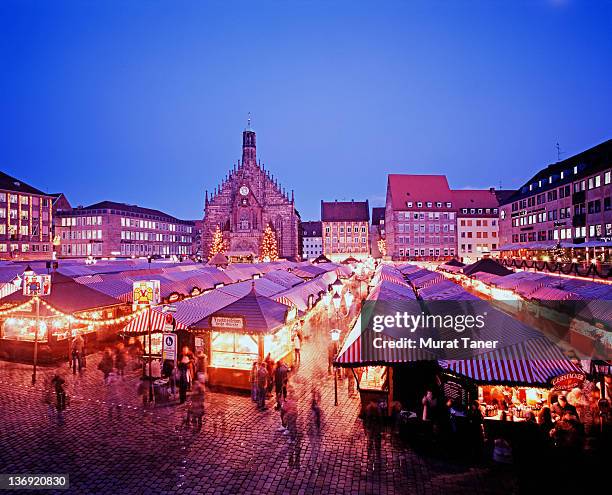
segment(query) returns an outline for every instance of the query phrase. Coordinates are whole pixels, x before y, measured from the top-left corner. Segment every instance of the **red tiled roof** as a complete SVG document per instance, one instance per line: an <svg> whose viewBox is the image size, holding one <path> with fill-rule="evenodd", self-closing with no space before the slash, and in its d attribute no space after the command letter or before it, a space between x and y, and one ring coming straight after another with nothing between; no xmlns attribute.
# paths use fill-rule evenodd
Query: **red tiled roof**
<svg viewBox="0 0 612 495"><path fill-rule="evenodd" d="M331 202L327 202L321 201L321 219L323 222L346 221L369 221L369 207L367 199L365 202L357 202L353 201L349 202L341 202L337 201Z"/></svg>
<svg viewBox="0 0 612 495"><path fill-rule="evenodd" d="M499 208L499 200L494 190L484 189L486 190L458 190L452 191L454 202L453 207L458 209L465 208Z"/></svg>
<svg viewBox="0 0 612 495"><path fill-rule="evenodd" d="M410 201L453 202L453 197L446 176L442 175L422 175L400 174L390 174L388 177L388 190L391 195L393 209L407 209L406 201Z"/></svg>

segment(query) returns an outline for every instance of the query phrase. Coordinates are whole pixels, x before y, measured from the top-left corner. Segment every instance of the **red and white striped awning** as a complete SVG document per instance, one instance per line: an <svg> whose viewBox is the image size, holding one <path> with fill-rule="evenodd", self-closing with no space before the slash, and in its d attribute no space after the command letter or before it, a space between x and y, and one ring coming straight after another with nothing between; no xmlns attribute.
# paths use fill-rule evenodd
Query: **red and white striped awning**
<svg viewBox="0 0 612 495"><path fill-rule="evenodd" d="M507 383L529 385L548 385L551 379L564 373L581 371L580 367L568 359L556 345L544 338L527 340L489 353L480 355L472 359L440 361L440 365L453 373L464 376L480 383Z"/></svg>
<svg viewBox="0 0 612 495"><path fill-rule="evenodd" d="M379 364L396 364L420 361L432 360L436 359L435 355L422 349L389 348L379 349L377 353L377 361L373 362L368 362L362 358L362 333L361 316L359 316L356 321L351 331L347 336L341 349L335 361L336 364L343 367L358 367Z"/></svg>
<svg viewBox="0 0 612 495"><path fill-rule="evenodd" d="M154 310L145 311L139 316L130 322L120 333L131 334L144 334L148 332L150 323L152 332L158 332L163 330L165 322L166 315L159 310L153 309ZM175 320L175 330L182 329L186 329L187 327L181 323ZM150 322L149 324L149 313L151 314Z"/></svg>

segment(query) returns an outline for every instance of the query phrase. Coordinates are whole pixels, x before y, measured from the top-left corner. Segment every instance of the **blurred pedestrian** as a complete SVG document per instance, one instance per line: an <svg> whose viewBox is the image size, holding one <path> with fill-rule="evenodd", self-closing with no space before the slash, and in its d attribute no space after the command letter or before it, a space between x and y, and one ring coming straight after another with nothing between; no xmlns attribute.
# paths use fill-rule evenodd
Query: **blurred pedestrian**
<svg viewBox="0 0 612 495"><path fill-rule="evenodd" d="M328 346L328 375L331 375L333 366L333 362L335 359L338 352L338 348L337 343L338 342L331 340Z"/></svg>
<svg viewBox="0 0 612 495"><path fill-rule="evenodd" d="M71 346L71 361L73 370L73 374L76 374L78 366L78 371L81 372L83 367L84 349L84 339L79 331L76 336L72 341Z"/></svg>
<svg viewBox="0 0 612 495"><path fill-rule="evenodd" d="M58 412L62 412L66 407L66 393L64 388L65 382L64 378L57 372L52 379L51 384L53 388L55 393L56 403L56 407Z"/></svg>
<svg viewBox="0 0 612 495"><path fill-rule="evenodd" d="M102 358L98 366L98 368L103 374L104 383L106 384L110 373L113 371L113 358L110 348L105 348Z"/></svg>
<svg viewBox="0 0 612 495"><path fill-rule="evenodd" d="M347 369L346 372L347 380L348 392L348 396L350 397L354 396L355 392L355 377L353 373L352 369Z"/></svg>
<svg viewBox="0 0 612 495"><path fill-rule="evenodd" d="M374 471L379 469L381 461L382 428L381 415L378 406L375 402L370 402L366 407L364 420L363 421L364 431L367 438L367 451L368 469L371 465Z"/></svg>
<svg viewBox="0 0 612 495"><path fill-rule="evenodd" d="M115 367L117 371L118 376L124 377L124 373L127 362L127 353L124 344L120 342L117 345L115 351Z"/></svg>
<svg viewBox="0 0 612 495"><path fill-rule="evenodd" d="M320 392L316 389L311 390L311 413L312 423L314 427L313 431L317 434L319 434L321 430L322 422L322 413L320 405Z"/></svg>
<svg viewBox="0 0 612 495"><path fill-rule="evenodd" d="M189 387L190 377L191 362L188 355L183 355L180 361L178 366L179 376L179 400L180 404L185 403L187 396L187 391Z"/></svg>
<svg viewBox="0 0 612 495"><path fill-rule="evenodd" d="M480 404L477 400L473 400L470 405L466 415L467 419L466 428L467 426L467 436L468 444L472 454L473 460L478 461L481 459L483 449L484 439L483 424L484 420L480 405Z"/></svg>
<svg viewBox="0 0 612 495"><path fill-rule="evenodd" d="M286 427L286 433L289 437L289 465L296 468L300 468L301 456L301 436L298 427L298 407L292 390L288 390L288 395L282 406L283 415Z"/></svg>
<svg viewBox="0 0 612 495"><path fill-rule="evenodd" d="M174 360L166 359L168 360L164 360L162 367L162 377L168 379L168 386L171 394L174 398L176 391L176 382L175 367Z"/></svg>
<svg viewBox="0 0 612 495"><path fill-rule="evenodd" d="M265 363L261 361L258 371L257 376L257 380L258 392L257 390L258 398L258 409L262 411L266 409L265 402L268 383L269 377L267 372Z"/></svg>
<svg viewBox="0 0 612 495"><path fill-rule="evenodd" d="M191 395L191 416L193 423L194 427L198 432L201 431L203 424L203 418L205 410L205 388L204 383L197 381L194 382L192 397Z"/></svg>
<svg viewBox="0 0 612 495"><path fill-rule="evenodd" d="M268 380L266 390L266 397L269 398L272 396L272 391L274 387L274 373L275 365L274 361L271 357L271 355L269 352L264 360L266 369L268 376Z"/></svg>
<svg viewBox="0 0 612 495"><path fill-rule="evenodd" d="M276 365L274 372L274 382L276 397L276 404L275 409L280 411L282 403L287 397L288 369L283 361L278 361Z"/></svg>
<svg viewBox="0 0 612 495"><path fill-rule="evenodd" d="M197 380L203 385L205 385L207 380L207 357L205 353L200 349L196 354L196 366L197 370L196 375Z"/></svg>
<svg viewBox="0 0 612 495"><path fill-rule="evenodd" d="M293 338L295 361L296 366L300 364L301 360L301 339L300 335L297 331Z"/></svg>
<svg viewBox="0 0 612 495"><path fill-rule="evenodd" d="M115 412L118 420L121 416L121 396L119 388L119 377L117 373L111 372L106 382L106 402L108 406L108 418L112 420L113 412Z"/></svg>

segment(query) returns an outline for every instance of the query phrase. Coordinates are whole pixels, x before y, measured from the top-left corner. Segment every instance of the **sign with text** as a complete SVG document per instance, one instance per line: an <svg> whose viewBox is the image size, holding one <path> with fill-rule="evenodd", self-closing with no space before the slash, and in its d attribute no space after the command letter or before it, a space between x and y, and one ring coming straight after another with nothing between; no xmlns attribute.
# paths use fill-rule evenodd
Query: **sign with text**
<svg viewBox="0 0 612 495"><path fill-rule="evenodd" d="M23 281L23 295L30 296L45 296L50 295L51 289L51 275L25 275Z"/></svg>
<svg viewBox="0 0 612 495"><path fill-rule="evenodd" d="M176 360L177 356L177 335L170 333L164 333L162 339L163 344L162 353L162 360Z"/></svg>
<svg viewBox="0 0 612 495"><path fill-rule="evenodd" d="M244 329L244 318L239 316L235 317L225 316L211 316L211 326L215 328L236 330L240 330Z"/></svg>
<svg viewBox="0 0 612 495"><path fill-rule="evenodd" d="M581 388L585 379L585 375L581 373L568 373L556 377L552 379L552 385L555 390L569 391L575 388Z"/></svg>

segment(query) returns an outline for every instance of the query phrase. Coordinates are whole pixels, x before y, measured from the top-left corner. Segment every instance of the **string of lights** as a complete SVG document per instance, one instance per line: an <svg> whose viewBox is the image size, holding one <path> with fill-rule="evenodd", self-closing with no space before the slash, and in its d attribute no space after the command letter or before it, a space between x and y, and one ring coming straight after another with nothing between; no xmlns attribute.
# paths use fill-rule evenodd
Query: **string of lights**
<svg viewBox="0 0 612 495"><path fill-rule="evenodd" d="M0 311L0 316L6 315L25 310L28 306L31 306L32 302L33 301L29 300L17 306L4 310Z"/></svg>
<svg viewBox="0 0 612 495"><path fill-rule="evenodd" d="M106 320L102 320L79 318L73 316L65 313L59 310L48 303L44 299L40 299L41 304L57 316L71 319L72 323L97 326L103 326L112 325L129 322L142 314L148 307L141 308L131 314Z"/></svg>

